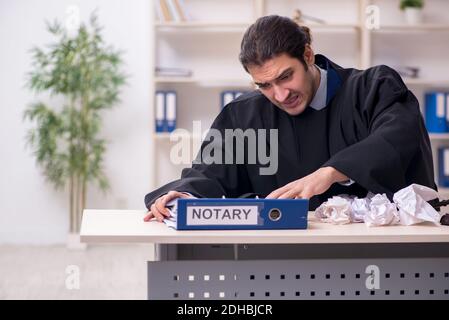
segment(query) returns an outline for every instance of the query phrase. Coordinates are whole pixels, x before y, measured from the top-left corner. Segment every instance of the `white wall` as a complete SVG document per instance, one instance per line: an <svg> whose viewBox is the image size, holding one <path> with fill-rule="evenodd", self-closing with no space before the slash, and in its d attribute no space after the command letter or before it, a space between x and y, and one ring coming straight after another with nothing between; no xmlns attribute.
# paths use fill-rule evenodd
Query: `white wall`
<svg viewBox="0 0 449 320"><path fill-rule="evenodd" d="M53 40L45 29L44 21L58 18L61 22L66 16L66 10L69 5L77 5L80 9L82 21L86 21L93 9L98 8L99 22L104 28L104 37L107 43L124 50L125 70L130 76L128 84L122 91L121 102L116 108L105 113L103 130L101 135L109 141L105 161L105 170L111 185L111 191L105 196L91 186L88 195L87 208L118 208L143 209L143 198L145 193L149 191L151 178L150 173L151 145L150 136L151 116L150 103L152 60L152 37L151 26L153 17L151 1L147 0L122 1L118 0L43 0L36 1L15 0L0 0L0 202L0 243L23 243L40 244L61 243L65 242L68 226L68 192L56 192L50 184L45 181L29 149L25 148L25 135L30 123L24 123L22 119L23 111L28 104L36 99L25 86L26 73L30 70L30 55L28 51L33 45L43 46Z"/></svg>

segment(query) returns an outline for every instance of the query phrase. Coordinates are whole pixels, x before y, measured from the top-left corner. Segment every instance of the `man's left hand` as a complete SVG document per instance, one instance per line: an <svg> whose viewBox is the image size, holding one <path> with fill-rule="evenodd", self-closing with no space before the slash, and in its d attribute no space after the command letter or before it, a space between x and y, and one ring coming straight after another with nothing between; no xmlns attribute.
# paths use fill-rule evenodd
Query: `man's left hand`
<svg viewBox="0 0 449 320"><path fill-rule="evenodd" d="M328 190L333 183L347 181L348 177L332 167L323 167L300 179L293 181L282 187L271 192L266 198L271 199L280 199L311 198L312 196L321 194Z"/></svg>

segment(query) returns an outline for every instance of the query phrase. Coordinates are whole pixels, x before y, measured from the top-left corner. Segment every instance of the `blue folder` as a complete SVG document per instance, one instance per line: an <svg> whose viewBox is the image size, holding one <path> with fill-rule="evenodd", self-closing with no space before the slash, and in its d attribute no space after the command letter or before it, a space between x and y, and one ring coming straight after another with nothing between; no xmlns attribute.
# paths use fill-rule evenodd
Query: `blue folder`
<svg viewBox="0 0 449 320"><path fill-rule="evenodd" d="M438 149L438 185L441 187L449 187L449 147L442 147Z"/></svg>
<svg viewBox="0 0 449 320"><path fill-rule="evenodd" d="M307 199L206 199L178 199L177 210L177 230L219 230L223 229L234 230L280 229L307 229L307 216L309 203Z"/></svg>
<svg viewBox="0 0 449 320"><path fill-rule="evenodd" d="M429 92L425 94L425 121L428 132L435 133L444 133L449 131L447 120L449 115L448 116L447 110L449 106L446 105L446 96L444 92Z"/></svg>
<svg viewBox="0 0 449 320"><path fill-rule="evenodd" d="M161 91L159 90L155 92L155 130L158 134L159 133L164 131L165 115L165 103L166 105L165 96L166 96L165 91Z"/></svg>

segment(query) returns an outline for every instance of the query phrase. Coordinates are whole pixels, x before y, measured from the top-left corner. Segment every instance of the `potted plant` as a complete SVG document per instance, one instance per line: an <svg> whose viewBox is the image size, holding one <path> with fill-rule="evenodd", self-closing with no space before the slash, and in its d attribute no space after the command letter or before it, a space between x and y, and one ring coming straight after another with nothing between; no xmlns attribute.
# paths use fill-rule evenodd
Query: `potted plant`
<svg viewBox="0 0 449 320"><path fill-rule="evenodd" d="M424 5L424 0L401 0L400 4L400 8L405 14L405 18L407 23L413 25L419 24L422 23L423 18L422 17L422 9Z"/></svg>
<svg viewBox="0 0 449 320"><path fill-rule="evenodd" d="M51 105L40 101L33 103L25 110L24 118L33 124L27 135L27 143L32 149L38 165L47 179L54 187L68 191L70 208L70 228L68 247L79 244L79 232L83 209L86 208L87 185L94 182L105 192L108 187L108 181L102 169L103 160L106 147L106 140L99 138L102 112L111 108L119 100L119 88L125 83L126 77L120 70L122 65L121 53L104 43L96 15L91 14L89 26L81 24L73 35L57 21L47 24L48 31L56 38L55 42L43 48L34 47L31 51L33 69L28 75L28 87L36 93L49 93Z"/></svg>

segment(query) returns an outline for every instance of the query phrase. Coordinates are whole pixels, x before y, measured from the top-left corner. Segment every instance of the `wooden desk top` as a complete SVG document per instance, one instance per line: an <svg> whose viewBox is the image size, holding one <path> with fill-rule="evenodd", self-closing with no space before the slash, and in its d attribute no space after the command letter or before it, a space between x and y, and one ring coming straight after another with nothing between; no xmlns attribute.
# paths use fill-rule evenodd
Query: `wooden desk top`
<svg viewBox="0 0 449 320"><path fill-rule="evenodd" d="M314 215L309 211L309 218L308 229L304 230L219 230L197 231L178 231L168 227L164 224L156 221L144 222L145 210L85 210L81 230L81 241L89 243L121 243L125 242L136 243L159 243L164 244L175 243L179 244L186 243L208 244L243 243L251 244L260 243L284 244L303 243L391 243L408 243L449 242L449 226L438 226L428 223L411 226L398 226L368 227L362 223L342 225L334 225L316 221Z"/></svg>

